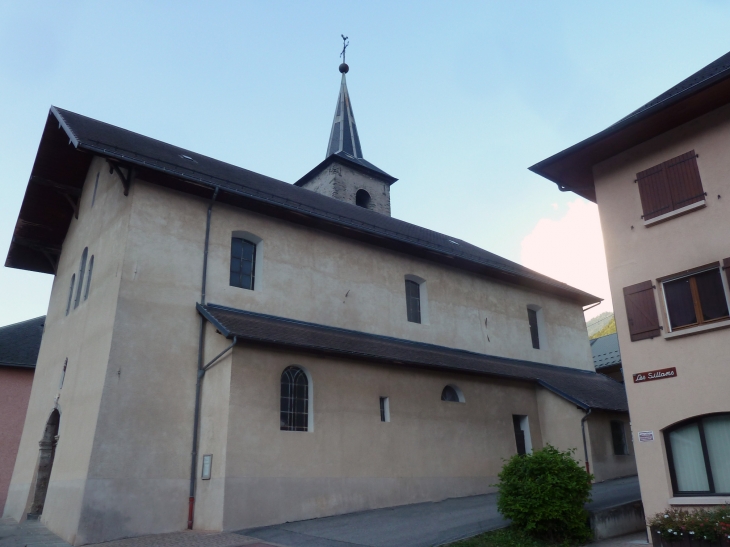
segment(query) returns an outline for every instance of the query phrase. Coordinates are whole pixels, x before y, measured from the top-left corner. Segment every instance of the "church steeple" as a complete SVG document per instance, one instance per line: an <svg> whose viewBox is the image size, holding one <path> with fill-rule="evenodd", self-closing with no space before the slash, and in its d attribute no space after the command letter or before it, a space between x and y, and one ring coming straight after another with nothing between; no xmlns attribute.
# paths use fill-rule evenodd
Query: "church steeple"
<svg viewBox="0 0 730 547"><path fill-rule="evenodd" d="M352 108L346 81L346 74L349 70L348 65L343 62L339 68L342 75L341 84L331 131L326 157L342 152L352 157L362 159L363 156L354 116L352 112Z"/></svg>
<svg viewBox="0 0 730 547"><path fill-rule="evenodd" d="M386 215L390 216L390 186L398 180L364 159L345 78L349 68L345 61L345 52L349 43L343 34L343 49L341 54L343 61L338 68L342 75L340 88L325 159L318 165L294 184L297 186Z"/></svg>

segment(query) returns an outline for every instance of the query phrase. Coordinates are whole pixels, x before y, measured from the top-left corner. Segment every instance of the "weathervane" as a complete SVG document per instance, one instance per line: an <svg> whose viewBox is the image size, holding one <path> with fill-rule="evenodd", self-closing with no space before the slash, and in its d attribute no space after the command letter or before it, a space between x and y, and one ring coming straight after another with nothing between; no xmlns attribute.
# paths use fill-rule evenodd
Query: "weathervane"
<svg viewBox="0 0 730 547"><path fill-rule="evenodd" d="M346 63L345 54L346 56L346 49L349 45L348 37L341 35L341 36L343 40L343 49L340 55L342 58L343 63Z"/></svg>
<svg viewBox="0 0 730 547"><path fill-rule="evenodd" d="M341 35L343 42L343 47L342 51L340 55L342 58L342 62L339 67L339 70L343 75L349 71L349 66L346 64L345 59L346 53L346 49L349 45L349 40L347 36Z"/></svg>

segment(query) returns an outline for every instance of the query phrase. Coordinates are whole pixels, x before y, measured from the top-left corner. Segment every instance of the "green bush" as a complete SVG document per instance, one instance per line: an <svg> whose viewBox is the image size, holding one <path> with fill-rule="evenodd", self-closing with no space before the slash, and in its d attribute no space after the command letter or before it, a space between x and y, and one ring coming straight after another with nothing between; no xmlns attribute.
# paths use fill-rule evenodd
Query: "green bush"
<svg viewBox="0 0 730 547"><path fill-rule="evenodd" d="M498 492L498 510L516 526L521 528L533 536L553 542L574 543L590 540L591 534L584 504L590 501L591 481L593 476L589 474L573 459L574 449L563 452L548 444L542 449L523 456L516 455L507 461L499 475Z"/></svg>

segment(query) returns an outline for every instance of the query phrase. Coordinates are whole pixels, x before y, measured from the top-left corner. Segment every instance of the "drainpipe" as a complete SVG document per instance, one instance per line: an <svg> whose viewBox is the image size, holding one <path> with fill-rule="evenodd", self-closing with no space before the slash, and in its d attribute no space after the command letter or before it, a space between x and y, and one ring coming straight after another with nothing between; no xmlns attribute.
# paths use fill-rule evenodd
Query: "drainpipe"
<svg viewBox="0 0 730 547"><path fill-rule="evenodd" d="M200 412L200 401L202 384L202 380L206 369L203 365L203 357L205 326L206 321L201 315L199 338L198 361L198 374L196 384L192 448L191 455L191 464L189 498L188 529L193 529L197 460L197 455L198 435ZM212 208L220 189L216 187L209 204L207 212L203 262L203 268L201 290L201 305L205 305L207 276L207 269L209 242L210 227L212 214Z"/></svg>
<svg viewBox="0 0 730 547"><path fill-rule="evenodd" d="M590 474L590 470L588 452L587 445L585 428L585 424L586 420L591 413L593 409L589 408L584 416L581 420L581 425L583 441L585 460L586 472Z"/></svg>

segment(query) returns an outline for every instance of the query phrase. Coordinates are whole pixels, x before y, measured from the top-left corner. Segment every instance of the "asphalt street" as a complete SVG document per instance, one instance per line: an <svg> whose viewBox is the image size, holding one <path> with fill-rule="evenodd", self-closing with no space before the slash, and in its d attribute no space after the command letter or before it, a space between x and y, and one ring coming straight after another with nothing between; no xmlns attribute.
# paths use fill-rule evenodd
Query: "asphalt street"
<svg viewBox="0 0 730 547"><path fill-rule="evenodd" d="M289 523L261 528L243 530L238 533L288 547L428 547L451 542L505 526L507 522L496 510L496 493L462 498L455 498L433 503L422 503ZM590 510L604 509L632 501L640 500L638 478L634 476L595 484L592 493L593 501L586 507Z"/></svg>

